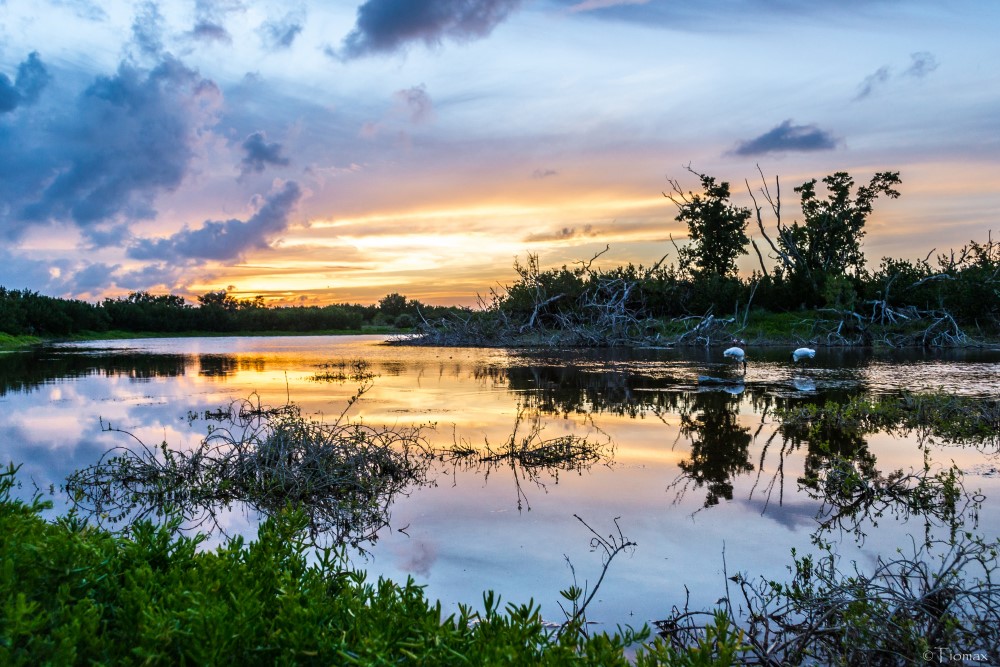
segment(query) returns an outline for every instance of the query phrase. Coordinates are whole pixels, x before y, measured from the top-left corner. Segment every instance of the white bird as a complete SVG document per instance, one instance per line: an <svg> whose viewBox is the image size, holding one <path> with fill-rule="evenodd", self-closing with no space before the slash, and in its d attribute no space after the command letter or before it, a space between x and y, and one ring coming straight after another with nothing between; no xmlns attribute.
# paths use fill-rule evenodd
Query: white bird
<svg viewBox="0 0 1000 667"><path fill-rule="evenodd" d="M815 357L816 351L813 349L803 347L795 350L791 353L791 359L793 362L797 362L803 359L807 358L811 359Z"/></svg>
<svg viewBox="0 0 1000 667"><path fill-rule="evenodd" d="M724 357L732 359L738 363L742 363L744 372L746 372L747 363L744 349L738 346L734 346L724 350Z"/></svg>

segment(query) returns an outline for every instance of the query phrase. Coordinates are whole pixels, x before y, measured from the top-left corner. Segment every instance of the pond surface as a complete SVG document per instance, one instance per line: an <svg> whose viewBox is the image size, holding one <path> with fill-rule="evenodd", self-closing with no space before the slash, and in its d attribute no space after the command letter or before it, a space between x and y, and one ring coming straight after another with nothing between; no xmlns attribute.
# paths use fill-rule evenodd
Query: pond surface
<svg viewBox="0 0 1000 667"><path fill-rule="evenodd" d="M562 621L559 591L576 583L595 582L601 571L601 553L591 551L589 526L602 536L620 532L638 546L614 560L587 616L608 629L663 618L689 595L692 608L710 607L725 592L725 570L786 580L791 548L808 552L820 502L800 481L823 455L808 442L789 443L779 432L773 409L805 402L842 401L853 395L944 390L969 397L1000 398L1000 351L888 354L819 350L814 361L794 366L783 349L749 349L746 378L715 349L549 352L395 346L375 336L151 339L56 345L0 356L0 417L5 435L0 447L1 459L21 463L22 494L54 486L59 510L60 486L71 472L95 464L108 448L135 443L118 428L152 446L195 447L213 425L203 414L254 394L273 407L292 401L313 418L335 420L362 382L330 372L365 359L370 386L347 414L368 424L395 427L425 425L428 444L444 450L457 444L494 447L536 425L541 439L574 435L600 445L601 458L583 466L525 468L511 464L435 463L428 483L393 499L390 525L352 561L372 577L413 578L450 614L463 602L479 608L483 590L494 589L508 603L540 602L545 619ZM849 455L866 457L880 471L960 468L967 488L984 494L977 531L989 537L1000 533L1000 480L996 446L969 446L908 434L881 432L851 442ZM889 512L860 540L853 533L829 533L843 557L863 565L925 534L924 518L898 519ZM258 517L235 508L219 516L223 530L253 538Z"/></svg>

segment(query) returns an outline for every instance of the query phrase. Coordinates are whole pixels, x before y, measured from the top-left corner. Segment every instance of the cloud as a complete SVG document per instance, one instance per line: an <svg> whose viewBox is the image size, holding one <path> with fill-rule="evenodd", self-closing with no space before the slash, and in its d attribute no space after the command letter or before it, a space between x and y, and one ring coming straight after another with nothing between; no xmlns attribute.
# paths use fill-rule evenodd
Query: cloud
<svg viewBox="0 0 1000 667"><path fill-rule="evenodd" d="M292 13L288 13L285 17L275 20L268 20L262 23L258 31L265 48L274 51L290 48L296 37L303 31L304 16Z"/></svg>
<svg viewBox="0 0 1000 667"><path fill-rule="evenodd" d="M267 143L265 133L258 131L248 136L241 146L246 153L241 162L241 176L251 173L262 173L267 165L284 166L289 165L289 159L281 155L282 146L278 142Z"/></svg>
<svg viewBox="0 0 1000 667"><path fill-rule="evenodd" d="M190 277L187 267L173 263L149 262L137 269L117 273L113 282L121 289L131 291L143 291L162 286L168 290L175 290L182 286L182 277Z"/></svg>
<svg viewBox="0 0 1000 667"><path fill-rule="evenodd" d="M835 149L838 141L829 133L820 129L814 125L791 125L793 120L789 119L765 133L753 139L742 143L734 150L732 154L743 156L751 156L769 153L786 152L809 152Z"/></svg>
<svg viewBox="0 0 1000 667"><path fill-rule="evenodd" d="M195 40L206 42L219 42L225 44L232 44L232 39L229 33L223 25L210 21L198 21L189 34Z"/></svg>
<svg viewBox="0 0 1000 667"><path fill-rule="evenodd" d="M41 61L37 52L31 52L27 60L19 64L15 85L24 104L34 104L38 99L41 92L51 80L51 76Z"/></svg>
<svg viewBox="0 0 1000 667"><path fill-rule="evenodd" d="M434 116L434 109L432 100L426 91L426 87L422 84L406 89L402 89L392 93L393 104L391 109L379 120L363 122L359 133L360 137L366 139L388 136L401 145L409 147L410 137L406 127L410 125L417 125L430 121Z"/></svg>
<svg viewBox="0 0 1000 667"><path fill-rule="evenodd" d="M538 168L533 171L531 175L531 179L542 179L554 176L559 173L555 170L547 168Z"/></svg>
<svg viewBox="0 0 1000 667"><path fill-rule="evenodd" d="M426 91L426 87L422 84L406 89L396 91L393 96L400 108L405 110L411 122L416 124L424 122L433 117L433 104L429 96Z"/></svg>
<svg viewBox="0 0 1000 667"><path fill-rule="evenodd" d="M0 113L11 112L19 106L31 105L37 102L42 91L51 80L51 76L42 62L37 52L32 52L25 61L19 65L15 81L13 83L6 74L0 73Z"/></svg>
<svg viewBox="0 0 1000 667"><path fill-rule="evenodd" d="M626 5L642 5L647 4L650 0L584 0L570 6L569 11L574 13L591 11Z"/></svg>
<svg viewBox="0 0 1000 667"><path fill-rule="evenodd" d="M119 265L110 266L102 263L94 263L63 258L42 260L29 257L0 248L0 285L13 289L27 288L47 294L75 298L84 293L98 294L114 284L113 276Z"/></svg>
<svg viewBox="0 0 1000 667"><path fill-rule="evenodd" d="M232 44L232 37L224 24L228 14L236 12L242 12L246 11L246 5L239 0L195 0L195 24L186 35L192 39L204 42L217 42L225 44Z"/></svg>
<svg viewBox="0 0 1000 667"><path fill-rule="evenodd" d="M437 46L446 37L462 42L486 37L521 4L521 0L368 0L358 8L356 26L344 39L339 53L333 54L344 59L351 59L379 53L392 53L415 41L422 41L428 46Z"/></svg>
<svg viewBox="0 0 1000 667"><path fill-rule="evenodd" d="M874 89L886 83L890 77L890 70L888 66L883 66L867 77L862 83L857 94L854 99L859 100L867 97L872 93Z"/></svg>
<svg viewBox="0 0 1000 667"><path fill-rule="evenodd" d="M50 293L59 286L59 277L70 268L70 263L66 260L43 261L25 257L0 245L0 285L13 289L29 288Z"/></svg>
<svg viewBox="0 0 1000 667"><path fill-rule="evenodd" d="M248 250L266 248L272 239L288 228L290 216L301 198L302 192L296 181L289 181L268 197L263 199L256 213L246 220L205 221L199 229L185 228L166 239L138 239L128 250L128 256L138 260L157 259L167 262L174 260L179 262L206 260L224 261L238 259Z"/></svg>
<svg viewBox="0 0 1000 667"><path fill-rule="evenodd" d="M161 38L163 18L157 6L151 2L146 2L138 6L136 14L132 24L132 43L142 54L158 59L163 51L163 46Z"/></svg>
<svg viewBox="0 0 1000 667"><path fill-rule="evenodd" d="M592 238L598 236L600 233L593 229L592 225L588 224L582 227L579 231L573 227L564 227L553 232L543 232L531 234L524 238L524 242L545 242L569 240L576 238Z"/></svg>
<svg viewBox="0 0 1000 667"><path fill-rule="evenodd" d="M107 19L108 15L102 8L88 0L49 0L53 6L63 6L73 11L75 15L81 18L92 21L102 21ZM4 4L0 1L0 5Z"/></svg>
<svg viewBox="0 0 1000 667"><path fill-rule="evenodd" d="M20 105L21 97L18 91L7 75L0 73L0 113L12 111Z"/></svg>
<svg viewBox="0 0 1000 667"><path fill-rule="evenodd" d="M45 112L0 130L0 202L0 223L7 238L17 238L29 225L69 221L84 229L106 223L155 218L154 201L158 194L175 190L185 178L202 130L214 120L212 114L221 96L216 86L169 55L148 71L123 61L115 75L98 77L75 100L55 101ZM33 87L40 82L39 68L31 64L24 75Z"/></svg>
<svg viewBox="0 0 1000 667"><path fill-rule="evenodd" d="M74 294L101 294L114 283L114 277L121 265L110 265L102 263L91 263L76 271L71 275L72 290Z"/></svg>
<svg viewBox="0 0 1000 667"><path fill-rule="evenodd" d="M934 55L929 52L916 52L911 54L911 65L899 75L895 75L889 66L882 66L872 74L866 77L859 87L859 91L853 100L857 101L869 97L876 89L884 87L894 80L905 77L922 79L938 68L938 63Z"/></svg>
<svg viewBox="0 0 1000 667"><path fill-rule="evenodd" d="M909 68L902 75L922 78L938 68L938 63L934 55L928 52L917 52L910 55L912 62Z"/></svg>

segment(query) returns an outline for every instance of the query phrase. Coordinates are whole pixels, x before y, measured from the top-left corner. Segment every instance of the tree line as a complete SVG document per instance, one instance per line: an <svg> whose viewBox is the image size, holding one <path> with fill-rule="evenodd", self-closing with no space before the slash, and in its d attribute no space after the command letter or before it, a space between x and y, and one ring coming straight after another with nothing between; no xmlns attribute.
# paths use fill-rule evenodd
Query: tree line
<svg viewBox="0 0 1000 667"><path fill-rule="evenodd" d="M732 338L734 323L745 325L750 312L781 313L805 311L831 318L831 342L870 344L880 337L891 343L952 344L966 340L961 326L994 335L1000 330L1000 242L971 240L959 249L936 254L932 249L923 260L883 258L876 268L870 267L862 250L866 224L879 198L898 199L899 172L877 172L868 183L857 186L852 175L842 171L795 187L802 220L784 222L779 179L769 182L761 171L761 185L756 188L745 182L754 207L734 205L729 183L687 168L700 179L701 192L685 192L677 180L669 180L671 191L662 193L677 207L676 221L686 224L688 240L682 245L673 240L675 260L667 255L650 267L632 264L596 269L594 263L607 249L573 265L543 270L536 254L529 254L526 263L515 261L515 283L489 292L475 317L440 321L426 331L428 343L616 345L645 341L666 330L663 323L687 318L701 326L711 318L730 324L718 334ZM748 257L756 266L750 275L739 275L739 259ZM906 331L888 340L886 330Z"/></svg>
<svg viewBox="0 0 1000 667"><path fill-rule="evenodd" d="M511 344L540 342L582 345L625 344L647 338L666 321L681 318L747 318L751 310L772 313L806 311L830 313L834 333L842 342L871 343L874 327L908 330L906 342L958 342L964 339L963 326L994 335L1000 331L1000 242L971 240L956 251L930 252L921 260L884 258L871 268L862 250L866 224L879 198L899 198L899 172L877 172L867 183L857 186L852 175L841 171L794 187L802 217L788 225L782 218L781 184L763 177L756 189L746 182L753 208L733 204L730 184L687 167L700 181L701 192L685 191L677 180L670 180L671 191L663 193L677 208L676 220L687 226L688 242L675 246L675 261L664 258L649 267L632 264L603 269L593 268L598 256L556 269L542 269L536 254L529 254L526 263L515 262L516 281L481 298L480 309L429 306L394 292L373 305L267 306L262 297L240 300L224 290L208 292L192 303L177 295L155 295L142 291L97 303L48 297L32 291L0 288L0 332L16 335L63 336L85 331L173 332L250 332L359 330L364 326L422 327L426 342L449 344ZM740 275L736 267L744 256L758 261L751 275Z"/></svg>
<svg viewBox="0 0 1000 667"><path fill-rule="evenodd" d="M143 291L133 292L123 297L105 299L97 303L46 296L34 291L0 287L0 332L12 335L31 335L43 337L65 336L86 332L98 333L112 331L164 333L195 332L295 332L341 330L361 330L365 325L410 329L423 317L441 317L457 309L448 307L430 306L396 293L387 295L374 305L346 304L319 306L268 306L260 295L251 299L238 299L224 290L212 291L198 297L196 303L188 302L184 297L172 294L156 295Z"/></svg>

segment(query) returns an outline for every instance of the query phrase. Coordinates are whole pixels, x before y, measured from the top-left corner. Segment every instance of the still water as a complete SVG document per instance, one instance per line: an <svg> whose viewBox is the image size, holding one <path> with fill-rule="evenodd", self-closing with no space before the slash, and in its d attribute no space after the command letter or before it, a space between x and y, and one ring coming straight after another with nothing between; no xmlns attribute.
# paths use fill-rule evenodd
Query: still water
<svg viewBox="0 0 1000 667"><path fill-rule="evenodd" d="M362 358L368 363L368 388L348 412L351 419L392 427L424 426L429 446L444 450L458 444L495 447L535 423L543 439L572 435L600 444L601 459L576 468L435 464L428 483L393 499L390 525L352 561L372 577L413 578L450 614L461 603L479 607L483 590L493 589L508 603L540 602L545 619L561 621L559 590L596 581L601 571L601 553L591 551L589 526L602 535L621 533L638 546L614 560L587 615L607 629L664 618L675 604L709 608L725 592L725 571L786 580L791 548L807 552L821 502L803 490L800 480L817 458L808 443L784 443L772 413L776 407L844 399L855 394L936 391L993 399L1000 397L1000 351L889 354L819 350L815 359L795 367L783 349L749 349L746 378L716 350L581 351L558 353L387 345L383 336L148 339L57 345L0 356L0 459L21 464L22 493L54 487L57 510L64 507L59 487L71 472L95 464L110 447L135 445L120 429L155 447L163 442L176 449L195 447L213 425L203 415L255 393L265 405L296 404L311 418L334 420L364 381L329 373ZM977 531L990 538L1000 534L1000 462L996 446L969 446L897 432L870 434L852 445L881 471L961 468L966 488L985 496ZM865 528L865 538L834 532L828 535L844 558L863 566L925 534L921 516L902 521L890 513ZM223 531L253 538L258 517L236 508L219 516Z"/></svg>

